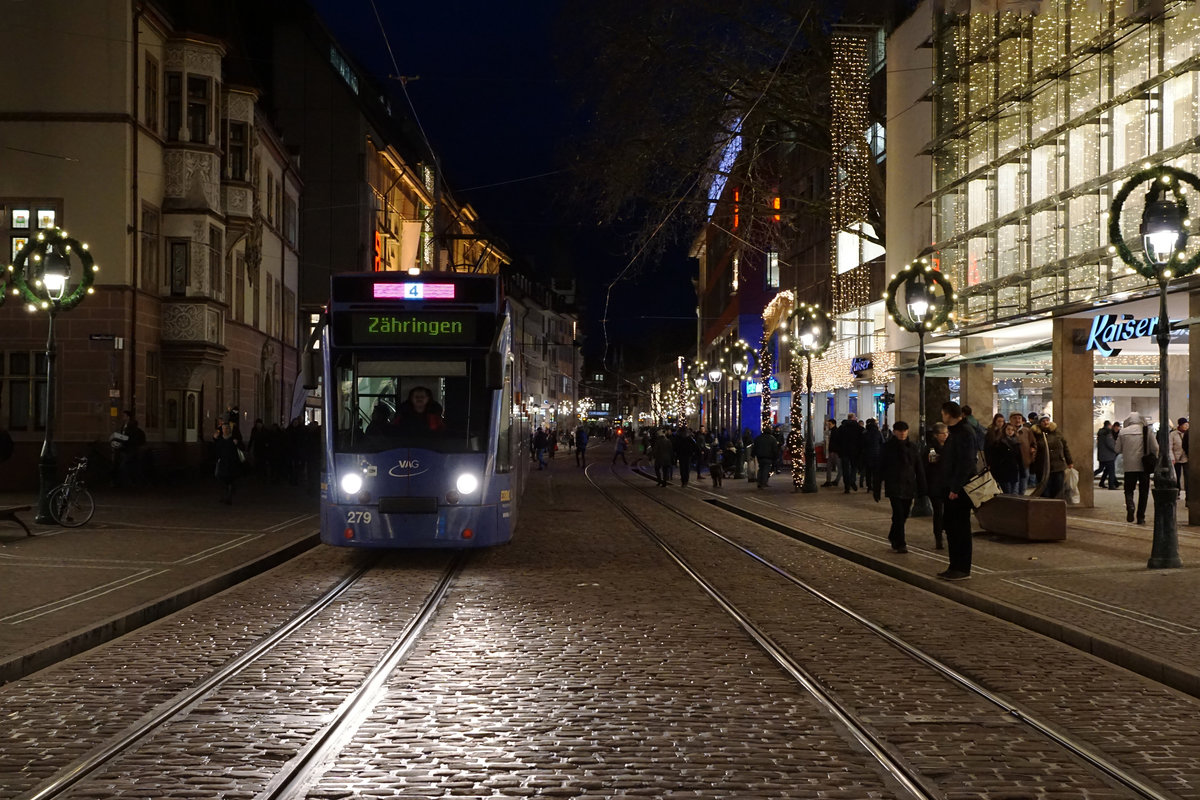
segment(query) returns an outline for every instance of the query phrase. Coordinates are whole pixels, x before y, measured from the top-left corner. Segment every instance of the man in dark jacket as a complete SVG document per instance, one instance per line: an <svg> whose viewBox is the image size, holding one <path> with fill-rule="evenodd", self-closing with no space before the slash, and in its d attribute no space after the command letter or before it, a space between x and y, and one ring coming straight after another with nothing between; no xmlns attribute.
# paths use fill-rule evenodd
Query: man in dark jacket
<svg viewBox="0 0 1200 800"><path fill-rule="evenodd" d="M777 460L781 458L782 450L778 441L769 428L765 428L754 441L753 448L753 453L758 465L757 484L759 489L768 487L769 478L773 471Z"/></svg>
<svg viewBox="0 0 1200 800"><path fill-rule="evenodd" d="M908 439L909 425L899 419L892 428L893 435L882 445L880 470L877 474L881 479L873 486L876 502L880 497L880 482L884 486L892 508L892 521L888 537L894 552L907 553L905 527L915 497L926 494L927 489L922 454L914 443Z"/></svg>
<svg viewBox="0 0 1200 800"><path fill-rule="evenodd" d="M976 475L977 444L975 434L965 423L961 407L955 402L950 401L943 404L941 414L949 433L941 456L942 479L946 488L944 518L949 555L949 568L937 576L947 580L963 580L970 577L972 558L972 504L963 487Z"/></svg>
<svg viewBox="0 0 1200 800"><path fill-rule="evenodd" d="M863 449L864 429L859 425L856 415L851 413L838 429L838 451L844 479L844 493L848 493L853 490L857 492L858 484L858 475L861 463Z"/></svg>
<svg viewBox="0 0 1200 800"><path fill-rule="evenodd" d="M1115 426L1106 420L1097 435L1097 458L1099 466L1096 474L1099 474L1099 488L1117 489L1119 485L1115 469L1115 463L1117 455L1116 446L1116 438L1119 433L1119 424Z"/></svg>
<svg viewBox="0 0 1200 800"><path fill-rule="evenodd" d="M667 486L672 476L671 472L675 456L672 443L666 433L666 429L660 429L658 435L653 444L653 458L657 480L659 486Z"/></svg>
<svg viewBox="0 0 1200 800"><path fill-rule="evenodd" d="M698 453L698 448L695 440L686 427L681 427L672 438L672 446L680 468L680 475L681 485L685 489L688 485L691 467Z"/></svg>
<svg viewBox="0 0 1200 800"><path fill-rule="evenodd" d="M577 426L574 437L574 441L576 449L575 457L576 457L577 466L586 467L586 452L588 441L588 434L586 428L582 424Z"/></svg>

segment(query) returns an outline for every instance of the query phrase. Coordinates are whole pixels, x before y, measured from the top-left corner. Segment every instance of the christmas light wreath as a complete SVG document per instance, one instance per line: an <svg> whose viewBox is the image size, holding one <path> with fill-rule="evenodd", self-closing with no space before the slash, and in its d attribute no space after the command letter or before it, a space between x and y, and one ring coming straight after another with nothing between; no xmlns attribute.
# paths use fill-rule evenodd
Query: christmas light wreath
<svg viewBox="0 0 1200 800"><path fill-rule="evenodd" d="M941 271L933 268L928 259L923 258L912 261L893 277L888 284L884 296L886 308L892 319L904 329L914 333L935 330L948 321L952 315L953 302L957 297L949 280ZM938 304L930 303L930 316L922 323L914 321L910 316L900 314L896 301L897 290L918 271L923 273L930 285L939 289L943 297L951 301Z"/></svg>
<svg viewBox="0 0 1200 800"><path fill-rule="evenodd" d="M93 293L94 276L98 269L88 249L88 245L70 237L65 231L59 228L49 228L40 231L19 250L10 269L13 294L20 294L31 306L30 310L49 308L52 302L57 310L69 310L83 300L85 296ZM58 301L53 301L48 294L39 274L31 283L29 272L30 262L39 263L45 258L50 245L60 245L65 247L65 252L79 258L83 267L80 281L73 290Z"/></svg>
<svg viewBox="0 0 1200 800"><path fill-rule="evenodd" d="M1191 274L1200 264L1200 251L1187 260L1178 260L1162 271L1142 253L1135 255L1126 243L1120 229L1120 216L1124 203L1135 188L1146 182L1154 181L1146 196L1146 203L1156 202L1165 190L1170 190L1182 212L1185 228L1190 223L1188 205L1180 184L1190 185L1200 193L1200 179L1190 173L1168 166L1158 166L1135 173L1122 187L1114 198L1108 224L1110 252L1116 252L1123 262L1148 279L1159 281Z"/></svg>
<svg viewBox="0 0 1200 800"><path fill-rule="evenodd" d="M800 356L819 358L827 351L833 340L833 330L832 321L824 310L813 304L801 304L789 316L789 330L795 330L796 321L799 317L801 327L808 326L813 334L814 340L813 347L807 350L802 347L800 339L795 337L791 344L792 352Z"/></svg>

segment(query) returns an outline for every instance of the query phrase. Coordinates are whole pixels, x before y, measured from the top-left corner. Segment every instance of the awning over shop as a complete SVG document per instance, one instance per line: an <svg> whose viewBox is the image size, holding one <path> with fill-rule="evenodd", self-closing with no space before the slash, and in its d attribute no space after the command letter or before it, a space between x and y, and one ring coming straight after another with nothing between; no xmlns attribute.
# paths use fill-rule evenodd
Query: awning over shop
<svg viewBox="0 0 1200 800"><path fill-rule="evenodd" d="M1035 354L1049 354L1052 350L1052 341L1049 337L1027 342L1022 342L970 353L936 357L927 360L926 367L927 376L936 371L947 372L969 364L1003 363L1013 360L1023 360ZM893 372L902 373L916 373L918 369L916 363L895 366Z"/></svg>

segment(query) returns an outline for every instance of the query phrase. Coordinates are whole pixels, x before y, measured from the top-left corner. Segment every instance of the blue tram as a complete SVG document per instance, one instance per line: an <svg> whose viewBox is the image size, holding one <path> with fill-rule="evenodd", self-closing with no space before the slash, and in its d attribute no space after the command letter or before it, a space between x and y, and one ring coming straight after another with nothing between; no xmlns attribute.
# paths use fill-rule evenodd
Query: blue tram
<svg viewBox="0 0 1200 800"><path fill-rule="evenodd" d="M435 273L412 277L397 272L333 275L329 307L320 340L323 377L325 471L321 484L321 540L328 545L385 548L478 548L510 541L529 460L520 456L527 433L514 405L514 363L512 322L495 276Z"/></svg>

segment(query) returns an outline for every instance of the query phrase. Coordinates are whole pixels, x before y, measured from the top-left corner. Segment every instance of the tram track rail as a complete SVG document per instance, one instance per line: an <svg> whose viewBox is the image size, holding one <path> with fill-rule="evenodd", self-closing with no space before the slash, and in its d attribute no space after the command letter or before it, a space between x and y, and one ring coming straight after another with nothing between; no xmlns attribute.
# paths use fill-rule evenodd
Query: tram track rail
<svg viewBox="0 0 1200 800"><path fill-rule="evenodd" d="M1031 608L999 602L940 580L818 533L792 526L776 517L791 518L867 542L881 550L891 545L884 535L771 501L766 497L753 495L743 498L746 504L763 508L762 512L737 504L728 496L699 485L693 487L711 506L838 557L942 595L958 603L1063 643L1188 695L1199 698L1194 668L1187 660L1126 655L1128 649L1121 641L1096 632L1102 628L1080 626L1058 617L1049 616ZM1101 613L1121 622L1133 622L1148 628L1186 637L1195 636L1197 629L1158 616L1111 604L1103 600L1046 586L1027 577L1000 577L1001 581L1027 591L1096 613ZM918 557L944 565L944 553L910 543L909 552ZM1003 573L976 563L971 573L981 576L992 576ZM654 476L641 469L634 469L633 473L654 481Z"/></svg>
<svg viewBox="0 0 1200 800"><path fill-rule="evenodd" d="M113 766L164 727L187 716L192 710L283 644L300 635L368 574L380 562L380 555L372 552L361 564L289 619L201 680L159 705L105 743L71 763L33 789L17 796L17 800L52 800L63 797L90 778ZM456 578L466 566L469 554L459 551L444 568L432 589L400 632L357 687L343 701L328 721L296 755L284 764L259 797L265 799L291 797L314 773L377 699L388 676L404 659L421 637Z"/></svg>
<svg viewBox="0 0 1200 800"><path fill-rule="evenodd" d="M626 479L614 470L612 474L622 483L665 510L739 552L868 631L908 657L930 669L947 681L1001 710L1007 717L1026 726L1137 797L1149 800L1171 800L1177 796L1162 789L1139 774L1114 761L1088 743L1061 730L1043 718L1010 699L988 689L935 656L856 611L787 569L727 536L703 521L669 503L644 487ZM588 474L588 479L596 490L660 548L722 608L778 666L844 725L889 776L897 781L911 797L922 798L944 796L919 771L891 752L854 710L827 691L811 673L795 661L778 642L766 633L742 610L691 565L681 553L657 533L630 508Z"/></svg>

